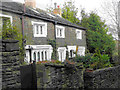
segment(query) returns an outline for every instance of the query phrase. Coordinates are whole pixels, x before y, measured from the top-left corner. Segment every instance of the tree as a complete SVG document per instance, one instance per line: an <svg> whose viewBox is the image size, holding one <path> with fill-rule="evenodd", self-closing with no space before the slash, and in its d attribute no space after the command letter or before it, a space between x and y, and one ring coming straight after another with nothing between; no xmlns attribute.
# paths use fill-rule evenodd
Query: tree
<svg viewBox="0 0 120 90"><path fill-rule="evenodd" d="M77 24L79 23L79 19L76 17L78 12L77 8L75 7L74 2L70 1L69 2L65 2L62 9L62 17L71 22Z"/></svg>
<svg viewBox="0 0 120 90"><path fill-rule="evenodd" d="M80 22L78 18L77 17L78 10L77 9L75 6L73 1L71 0L69 1L64 3L62 10L62 17L71 22L77 24ZM48 5L48 8L46 8L47 11L51 13L53 12L54 8L52 7L52 3L49 7ZM56 7L57 4L58 3L54 3ZM51 0L51 4L52 2L52 0Z"/></svg>
<svg viewBox="0 0 120 90"><path fill-rule="evenodd" d="M107 22L105 22L109 25L107 26L114 28L112 30L112 34L116 34L119 30L119 19L118 10L119 12L118 8L119 4L119 0L110 0L109 2L105 2L101 5L102 9L102 13L104 13L101 15L104 15L104 20L105 18ZM119 8L120 8L120 7L119 6Z"/></svg>
<svg viewBox="0 0 120 90"><path fill-rule="evenodd" d="M106 24L105 26L105 21L102 21L101 19L96 13L92 12L88 15L88 13L87 15L83 9L81 13L82 15L81 26L86 27L87 29L86 33L87 47L90 52L91 53L95 53L95 50L98 49L99 49L101 54L104 52L104 53L110 55L108 56L112 57L112 51L114 50L115 44L114 40L113 39L112 35L108 35L107 33L108 29Z"/></svg>

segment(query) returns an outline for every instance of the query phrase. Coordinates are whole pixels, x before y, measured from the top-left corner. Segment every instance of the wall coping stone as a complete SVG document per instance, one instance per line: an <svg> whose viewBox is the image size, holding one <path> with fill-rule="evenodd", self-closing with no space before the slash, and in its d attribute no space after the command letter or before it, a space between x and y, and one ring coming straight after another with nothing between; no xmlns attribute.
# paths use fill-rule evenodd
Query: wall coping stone
<svg viewBox="0 0 120 90"><path fill-rule="evenodd" d="M1 41L3 42L1 43L16 43L20 41L17 40L8 39L6 40L0 40Z"/></svg>
<svg viewBox="0 0 120 90"><path fill-rule="evenodd" d="M93 77L100 74L101 73L105 72L106 70L106 72L112 69L115 69L120 67L120 65L112 67L111 67L100 69L90 72L84 72L86 76ZM98 74L98 72L99 72L99 73Z"/></svg>

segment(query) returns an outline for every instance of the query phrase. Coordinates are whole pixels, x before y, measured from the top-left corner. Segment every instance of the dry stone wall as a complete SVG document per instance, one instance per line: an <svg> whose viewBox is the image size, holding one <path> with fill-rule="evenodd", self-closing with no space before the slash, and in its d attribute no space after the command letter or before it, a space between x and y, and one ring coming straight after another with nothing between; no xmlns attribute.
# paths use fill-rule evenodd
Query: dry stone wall
<svg viewBox="0 0 120 90"><path fill-rule="evenodd" d="M36 66L37 78L37 88L84 88L83 73L83 69L82 65L75 66L73 65L72 67L72 64L69 68L69 66L61 65L53 65L47 64L49 65L38 65Z"/></svg>
<svg viewBox="0 0 120 90"><path fill-rule="evenodd" d="M21 88L20 75L20 69L19 54L19 48L18 41L12 40L13 41L9 40L2 40L2 45L1 49L2 57L1 63L2 67L2 87L3 89L12 88Z"/></svg>
<svg viewBox="0 0 120 90"><path fill-rule="evenodd" d="M85 88L120 88L120 66L115 66L117 67L112 67L98 70L91 72L85 72L84 74L84 78Z"/></svg>

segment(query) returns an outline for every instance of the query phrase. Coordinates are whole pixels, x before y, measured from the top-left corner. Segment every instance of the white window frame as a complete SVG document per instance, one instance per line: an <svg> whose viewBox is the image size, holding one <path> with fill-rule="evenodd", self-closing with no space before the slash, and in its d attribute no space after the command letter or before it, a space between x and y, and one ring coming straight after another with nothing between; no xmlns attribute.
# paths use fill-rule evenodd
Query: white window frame
<svg viewBox="0 0 120 90"><path fill-rule="evenodd" d="M33 36L36 37L47 37L47 23L45 22L38 22L32 21L33 31ZM37 30L36 29L36 25L38 25L38 29L39 33L37 34L36 35ZM41 27L39 26L44 26L41 28L43 28L42 32L43 31L42 33L44 34L41 34L41 30L40 29Z"/></svg>
<svg viewBox="0 0 120 90"><path fill-rule="evenodd" d="M73 52L73 57L71 57L70 52L72 49L75 53L76 51L76 46L67 46L69 55L69 58L72 58L76 56Z"/></svg>
<svg viewBox="0 0 120 90"><path fill-rule="evenodd" d="M56 27L56 38L65 38L65 27L58 25L54 26ZM57 29L61 29L61 32L62 36L60 36L60 30Z"/></svg>
<svg viewBox="0 0 120 90"><path fill-rule="evenodd" d="M39 51L40 55L40 61L43 61L44 61L46 57L45 56L45 50L47 53L46 52L47 56L47 60L49 60L50 62L53 50L52 46L50 45L26 45L25 48L26 49L29 49L29 47L32 47L31 55L32 59L31 57L32 61L34 61L34 56L33 55L35 51L36 55L36 62L38 62L38 58L37 54ZM25 59L26 61L30 63L30 56L28 51L26 50L26 54L27 58L26 58L25 56ZM42 59L41 52L43 52L43 60ZM28 59L27 61L26 59Z"/></svg>
<svg viewBox="0 0 120 90"><path fill-rule="evenodd" d="M58 57L59 61L60 61L64 62L66 58L66 47L58 47L57 52L58 50ZM61 57L61 53L62 55L62 60Z"/></svg>
<svg viewBox="0 0 120 90"><path fill-rule="evenodd" d="M82 39L82 30L76 29L76 38L78 39ZM79 35L78 33L79 31Z"/></svg>
<svg viewBox="0 0 120 90"><path fill-rule="evenodd" d="M77 55L81 56L85 56L85 46L78 46L78 50Z"/></svg>
<svg viewBox="0 0 120 90"><path fill-rule="evenodd" d="M0 17L3 17L10 18L11 23L12 25L13 18L12 20L12 16L8 15L5 15L0 13Z"/></svg>

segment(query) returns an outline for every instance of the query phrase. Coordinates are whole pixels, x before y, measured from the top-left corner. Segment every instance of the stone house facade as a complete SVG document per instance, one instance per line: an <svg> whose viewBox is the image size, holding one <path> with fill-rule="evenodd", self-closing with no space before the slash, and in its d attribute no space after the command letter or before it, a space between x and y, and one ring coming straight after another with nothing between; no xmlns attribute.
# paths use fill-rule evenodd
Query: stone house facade
<svg viewBox="0 0 120 90"><path fill-rule="evenodd" d="M33 8L28 6L26 6L20 3L12 2L0 2L0 7L2 7L0 10L0 18L2 18L2 17L10 19L11 23L17 27L23 35L24 36L26 36L26 40L25 47L26 50L25 61L29 63L35 60L36 62L41 61L47 60L51 60L52 55L53 51L53 47L48 42L48 40L55 40L56 42L56 47L57 53L56 51L57 58L58 60L63 62L66 58L66 52L67 50L69 54L69 58L75 57L74 51L75 53L77 49L77 54L80 55L85 55L86 43L86 38L85 31L86 29L70 22L62 18L61 16L46 12L42 10L37 8Z"/></svg>

